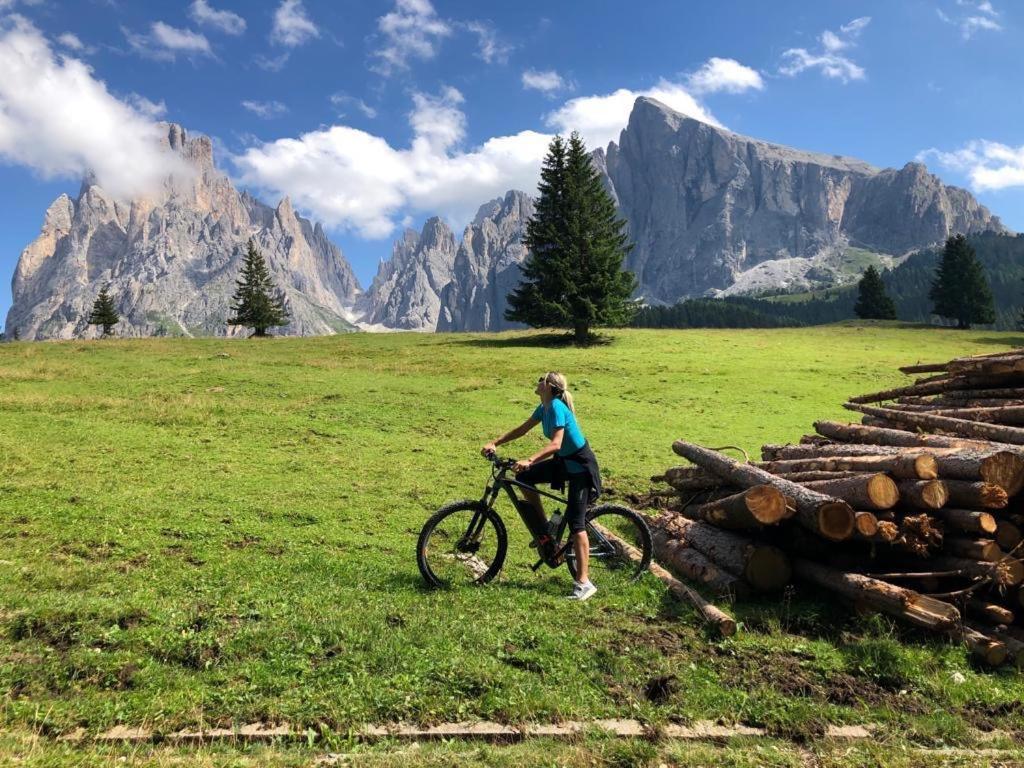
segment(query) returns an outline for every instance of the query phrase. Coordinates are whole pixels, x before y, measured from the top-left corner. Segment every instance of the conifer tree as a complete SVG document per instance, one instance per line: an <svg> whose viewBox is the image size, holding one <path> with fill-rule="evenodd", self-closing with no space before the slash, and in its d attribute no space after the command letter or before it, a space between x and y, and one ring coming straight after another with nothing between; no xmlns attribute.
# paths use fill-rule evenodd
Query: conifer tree
<svg viewBox="0 0 1024 768"><path fill-rule="evenodd" d="M621 326L629 323L637 307L630 297L636 286L634 274L623 270L623 260L631 248L614 204L592 164L583 141L575 131L567 142L558 135L553 139L543 165L535 214L528 223L524 242L530 251L522 267L522 281L509 296L505 319L525 323L533 327L554 327L572 329L575 344L587 344L594 326Z"/></svg>
<svg viewBox="0 0 1024 768"><path fill-rule="evenodd" d="M94 303L88 321L89 325L101 325L103 338L109 336L112 332L115 325L119 322L120 318L113 300L108 291L109 285L104 285Z"/></svg>
<svg viewBox="0 0 1024 768"><path fill-rule="evenodd" d="M290 318L283 295L274 285L264 258L256 247L254 241L250 239L246 255L243 260L240 275L236 282L237 287L230 308L233 315L227 320L227 324L253 328L253 336L266 337L268 328L286 325Z"/></svg>
<svg viewBox="0 0 1024 768"><path fill-rule="evenodd" d="M856 316L862 319L878 319L885 320L896 319L896 308L893 301L886 291L885 286L877 269L873 265L868 267L858 284L858 297L854 309Z"/></svg>
<svg viewBox="0 0 1024 768"><path fill-rule="evenodd" d="M928 296L933 302L933 314L957 321L957 328L968 329L973 324L987 324L995 322L995 315L993 297L987 279L974 251L963 234L959 234L948 238Z"/></svg>

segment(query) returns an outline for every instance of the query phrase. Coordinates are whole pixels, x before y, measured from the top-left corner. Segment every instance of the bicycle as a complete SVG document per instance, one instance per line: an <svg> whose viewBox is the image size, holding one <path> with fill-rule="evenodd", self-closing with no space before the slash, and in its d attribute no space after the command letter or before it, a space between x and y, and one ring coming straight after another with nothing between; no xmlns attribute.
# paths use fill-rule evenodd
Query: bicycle
<svg viewBox="0 0 1024 768"><path fill-rule="evenodd" d="M516 495L515 488L533 490L543 496L565 504L566 498L523 483L508 475L517 460L503 459L492 453L487 457L492 465L490 478L480 500L465 499L447 504L432 515L423 526L417 545L417 564L428 585L437 588L468 584L483 585L494 579L503 567L508 547L508 535L504 522L493 507L502 490L506 492L538 546L540 558L531 568L536 572L542 565L557 569L564 562L575 581L577 575L576 558L570 537L562 541L567 528L565 516L553 520L539 514L532 504ZM602 587L635 581L648 569L653 555L653 544L650 530L641 516L631 509L613 503L587 507L586 528L590 543L590 572L597 572Z"/></svg>

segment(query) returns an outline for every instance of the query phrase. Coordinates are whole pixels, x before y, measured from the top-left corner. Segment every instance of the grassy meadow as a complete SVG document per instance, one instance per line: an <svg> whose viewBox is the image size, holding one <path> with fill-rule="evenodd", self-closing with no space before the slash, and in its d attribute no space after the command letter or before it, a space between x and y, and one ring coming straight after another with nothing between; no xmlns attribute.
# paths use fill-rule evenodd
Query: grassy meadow
<svg viewBox="0 0 1024 768"><path fill-rule="evenodd" d="M482 718L511 722L634 716L651 723L710 719L764 726L777 738L813 738L831 723L878 723L916 744L967 744L976 727L1019 729L1024 683L1015 672L976 670L961 647L896 626L882 616L856 617L802 585L780 598L736 605L742 631L726 642L707 637L688 608L671 602L653 577L579 605L563 600L571 585L566 570L531 572L526 532L508 504L499 508L510 530L510 553L502 576L487 588L438 593L424 590L415 562L416 535L429 513L448 500L480 496L488 471L478 446L520 422L535 406L535 379L548 369L567 373L583 426L615 498L650 489L649 477L675 462L670 442L680 436L712 446L738 445L755 454L761 443L795 441L818 418L844 418L844 397L901 382L900 364L994 351L1023 341L1017 334L852 324L784 330L619 331L610 344L582 350L546 343L539 334L464 335L354 334L323 338L250 340L162 339L0 344L0 731L51 736L81 727L95 733L118 723L162 730L283 720L337 739L363 723L403 720L420 723ZM539 433L505 449L523 456L541 443Z"/></svg>

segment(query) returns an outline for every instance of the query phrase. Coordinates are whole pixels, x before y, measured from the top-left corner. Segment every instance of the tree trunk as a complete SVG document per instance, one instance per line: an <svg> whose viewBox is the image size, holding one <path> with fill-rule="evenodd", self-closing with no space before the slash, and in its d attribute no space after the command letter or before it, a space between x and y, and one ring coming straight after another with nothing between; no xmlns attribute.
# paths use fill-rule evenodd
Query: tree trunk
<svg viewBox="0 0 1024 768"><path fill-rule="evenodd" d="M865 511L855 511L855 534L863 538L871 539L878 533L879 527L879 522L877 518L873 513Z"/></svg>
<svg viewBox="0 0 1024 768"><path fill-rule="evenodd" d="M938 435L919 434L911 429L887 429L829 421L818 421L813 424L817 432L826 437L843 442L889 446L928 448L972 448L983 451L1007 450L1018 453L1023 452L1019 445L995 443L984 438L976 439Z"/></svg>
<svg viewBox="0 0 1024 768"><path fill-rule="evenodd" d="M923 383L903 386L849 398L850 403L865 403L880 402L904 396L916 395L921 396L938 394L943 392L955 385L954 380L949 377L943 377L939 380Z"/></svg>
<svg viewBox="0 0 1024 768"><path fill-rule="evenodd" d="M821 471L807 471L805 472L783 473L777 473L776 476L794 483L803 484L816 481L832 480L855 477L863 477L872 474L870 473L854 471L839 471L835 472Z"/></svg>
<svg viewBox="0 0 1024 768"><path fill-rule="evenodd" d="M589 324L583 323L576 323L574 326L574 342L576 346L586 346L589 341Z"/></svg>
<svg viewBox="0 0 1024 768"><path fill-rule="evenodd" d="M775 547L759 543L700 521L695 521L675 515L665 529L705 555L720 567L741 578L757 591L768 592L780 589L790 581L791 573L790 565L784 553ZM661 518L657 518L654 525L658 525Z"/></svg>
<svg viewBox="0 0 1024 768"><path fill-rule="evenodd" d="M848 538L854 530L854 516L852 508L845 502L813 491L802 486L777 477L753 466L741 464L715 451L678 439L673 445L673 450L678 454L735 485L745 488L763 484L771 485L793 500L800 524L830 540L837 541Z"/></svg>
<svg viewBox="0 0 1024 768"><path fill-rule="evenodd" d="M769 485L760 485L745 490L737 494L698 507L696 513L700 518L721 528L736 529L756 528L777 523L786 517L786 499L781 492Z"/></svg>
<svg viewBox="0 0 1024 768"><path fill-rule="evenodd" d="M1008 520L999 520L996 525L995 540L1001 549L1007 552L1011 552L1019 546L1024 538L1020 527L1016 524Z"/></svg>
<svg viewBox="0 0 1024 768"><path fill-rule="evenodd" d="M648 518L655 550L655 558L682 576L711 589L716 595L730 599L740 599L748 597L751 592L750 586L740 578L722 569L698 550L688 546L685 540L681 539L669 529L656 525L654 520L659 518Z"/></svg>
<svg viewBox="0 0 1024 768"><path fill-rule="evenodd" d="M967 576L991 580L997 587L1008 587L1020 584L1024 578L1024 566L1019 560L1007 559L995 563L991 562L972 560L948 556L941 556L933 559L932 563L934 567L940 570L953 570L960 571Z"/></svg>
<svg viewBox="0 0 1024 768"><path fill-rule="evenodd" d="M943 551L953 556L974 560L989 562L997 562L1005 555L996 542L990 539L973 539L955 536L946 536L943 543Z"/></svg>
<svg viewBox="0 0 1024 768"><path fill-rule="evenodd" d="M736 633L736 621L708 601L701 595L684 584L655 562L648 567L654 575L661 580L675 597L692 605L708 623L715 627L722 636L729 637ZM595 527L617 547L621 549L635 564L641 562L642 554L634 547L595 522Z"/></svg>
<svg viewBox="0 0 1024 768"><path fill-rule="evenodd" d="M936 407L925 405L906 405L898 404L887 406L888 409L910 413L919 413L993 424L1021 426L1024 422L1024 406L981 407L977 408Z"/></svg>
<svg viewBox="0 0 1024 768"><path fill-rule="evenodd" d="M947 503L955 507L981 509L998 509L1005 508L1008 503L1008 496L1004 489L996 485L978 481L974 482L961 480L944 481L947 489L948 497Z"/></svg>
<svg viewBox="0 0 1024 768"><path fill-rule="evenodd" d="M810 471L857 471L865 473L886 473L897 479L934 479L939 476L935 456L925 452L913 453L908 452L891 455L849 455L762 462L756 465L774 474Z"/></svg>
<svg viewBox="0 0 1024 768"><path fill-rule="evenodd" d="M890 509L899 502L900 495L897 485L889 476L880 473L848 478L803 483L803 486L824 494L844 500L854 508L874 510ZM929 481L907 481L911 482L931 482Z"/></svg>
<svg viewBox="0 0 1024 768"><path fill-rule="evenodd" d="M996 667L1004 663L1008 655L1007 647L1004 643L989 637L965 624L960 631L962 639L975 656L986 665Z"/></svg>
<svg viewBox="0 0 1024 768"><path fill-rule="evenodd" d="M900 496L904 502L917 509L932 510L942 508L947 504L949 496L945 481L938 480L930 480L924 481L904 480L897 483Z"/></svg>
<svg viewBox="0 0 1024 768"><path fill-rule="evenodd" d="M1024 444L1024 429L1020 428L986 423L922 413L912 413L883 408L847 403L843 407L878 418L912 426L948 431L960 436L977 439L992 440L1017 445Z"/></svg>
<svg viewBox="0 0 1024 768"><path fill-rule="evenodd" d="M857 603L899 618L913 624L930 629L949 631L955 628L960 620L959 612L952 605L901 587L863 575L838 571L804 559L795 559L794 572L797 576L843 596Z"/></svg>
<svg viewBox="0 0 1024 768"><path fill-rule="evenodd" d="M950 528L969 533L976 533L990 535L997 533L997 521L990 513L974 510L951 508L936 509L934 515L943 521Z"/></svg>
<svg viewBox="0 0 1024 768"><path fill-rule="evenodd" d="M1004 624L1012 624L1014 620L1015 616L1014 612L1000 605L994 604L979 598L970 598L967 603L968 613L982 620L995 625Z"/></svg>
<svg viewBox="0 0 1024 768"><path fill-rule="evenodd" d="M699 467L675 466L665 471L665 480L675 489L688 492L704 490L715 490L729 485L719 477Z"/></svg>

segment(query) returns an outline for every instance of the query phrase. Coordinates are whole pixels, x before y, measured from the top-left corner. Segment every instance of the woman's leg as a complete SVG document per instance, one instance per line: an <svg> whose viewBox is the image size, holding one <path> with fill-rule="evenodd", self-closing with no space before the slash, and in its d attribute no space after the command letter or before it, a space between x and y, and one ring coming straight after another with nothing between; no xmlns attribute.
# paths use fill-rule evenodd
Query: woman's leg
<svg viewBox="0 0 1024 768"><path fill-rule="evenodd" d="M572 543L577 565L577 582L586 585L589 581L589 540L586 530L586 515L589 492L587 475L571 474L568 478L568 501L566 513L572 537Z"/></svg>
<svg viewBox="0 0 1024 768"><path fill-rule="evenodd" d="M573 549L576 557L577 569L577 581L584 584L589 582L589 540L586 529L573 534Z"/></svg>

